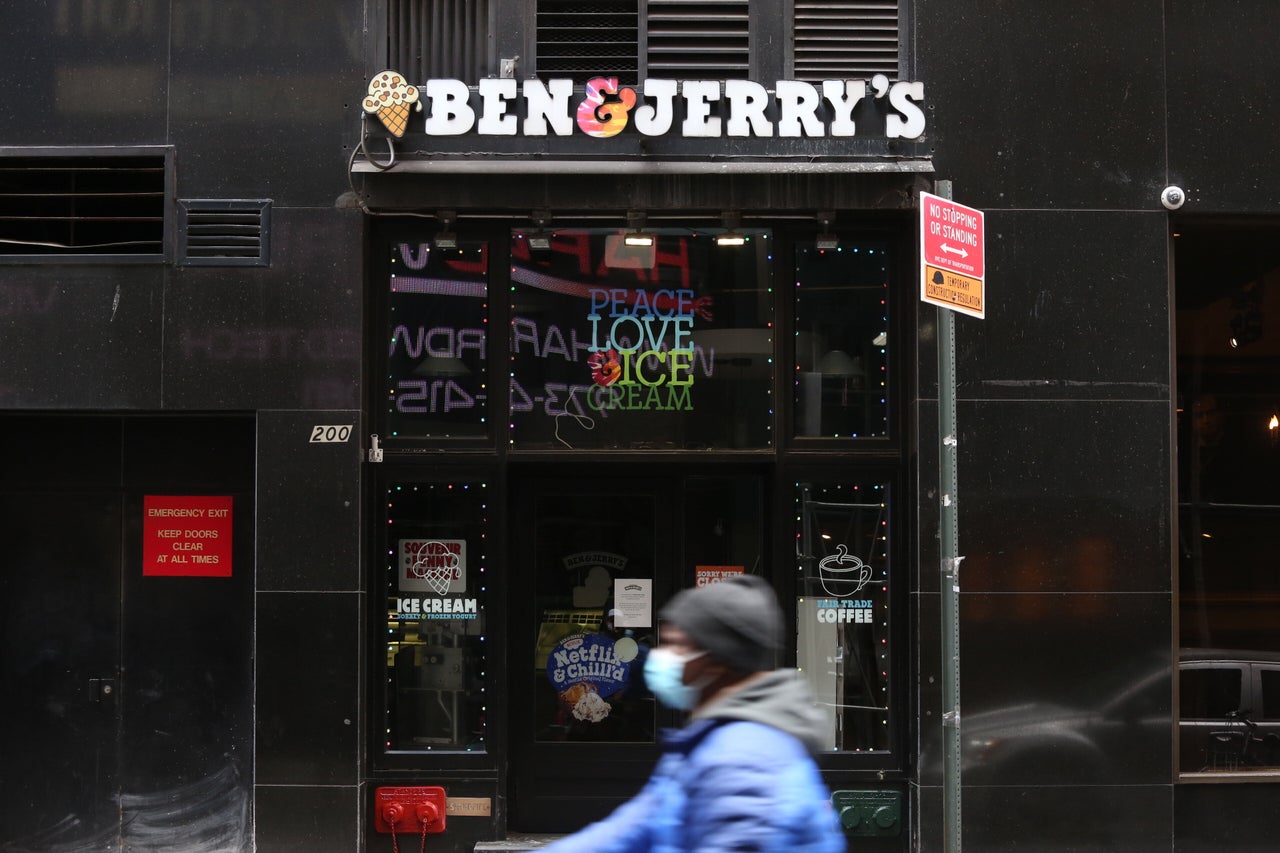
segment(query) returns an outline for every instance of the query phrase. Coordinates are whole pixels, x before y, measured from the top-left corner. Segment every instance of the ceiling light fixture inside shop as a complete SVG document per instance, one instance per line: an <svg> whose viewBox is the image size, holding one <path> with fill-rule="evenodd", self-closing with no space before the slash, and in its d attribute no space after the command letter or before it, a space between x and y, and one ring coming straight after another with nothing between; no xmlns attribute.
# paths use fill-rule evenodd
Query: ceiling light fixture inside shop
<svg viewBox="0 0 1280 853"><path fill-rule="evenodd" d="M821 211L817 214L817 218L823 229L816 239L816 248L819 250L834 250L838 248L839 244L838 238L830 232L830 226L834 218L834 211Z"/></svg>
<svg viewBox="0 0 1280 853"><path fill-rule="evenodd" d="M546 229L552 219L550 210L536 210L531 213L531 218L536 226L535 230L528 233L527 237L529 248L535 251L549 251L551 247L551 235Z"/></svg>
<svg viewBox="0 0 1280 853"><path fill-rule="evenodd" d="M716 237L716 245L733 247L745 245L747 237L739 231L741 221L739 213L725 212L722 216L722 221L725 232Z"/></svg>
<svg viewBox="0 0 1280 853"><path fill-rule="evenodd" d="M433 241L434 249L456 249L458 245L457 236L452 229L457 217L456 212L451 210L442 210L437 213L437 218L441 224L441 231L437 233Z"/></svg>
<svg viewBox="0 0 1280 853"><path fill-rule="evenodd" d="M647 217L643 211L628 211L627 216L629 229L624 238L624 244L629 247L650 247L654 245L655 237L652 233L644 232Z"/></svg>

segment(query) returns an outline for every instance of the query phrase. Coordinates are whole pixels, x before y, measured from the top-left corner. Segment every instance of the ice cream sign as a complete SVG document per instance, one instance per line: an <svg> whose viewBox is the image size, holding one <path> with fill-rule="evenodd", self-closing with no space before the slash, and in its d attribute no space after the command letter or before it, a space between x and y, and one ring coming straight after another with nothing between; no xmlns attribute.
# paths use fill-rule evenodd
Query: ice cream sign
<svg viewBox="0 0 1280 853"><path fill-rule="evenodd" d="M681 289L673 291L660 290L651 295L644 289L633 290L591 288L590 293L590 312L587 317L591 330L588 364L593 382L599 388L587 397L592 409L657 410L668 411L693 409L689 390L693 383L694 346L691 338L696 303L694 291Z"/></svg>
<svg viewBox="0 0 1280 853"><path fill-rule="evenodd" d="M882 131L884 138L918 139L926 129L923 82L890 81L885 75L874 75L870 80L776 81L772 89L750 80L696 80L646 79L640 87L621 86L617 77L596 77L585 82L585 96L575 102L575 81L568 79L485 78L478 81L476 96L463 80L434 78L417 87L398 72L390 69L373 76L362 107L398 139L407 132L414 113L422 113L422 122L412 130L432 136L457 136L473 132L487 136L567 137L578 133L597 138L609 138L628 131L652 138L674 133L689 138L746 137L866 137L854 113L870 105L883 112Z"/></svg>
<svg viewBox="0 0 1280 853"><path fill-rule="evenodd" d="M551 651L547 661L547 676L563 703L576 719L596 723L607 717L612 707L606 699L627 686L630 673L630 663L619 658L615 649L615 642L609 638L598 634L575 634L564 639Z"/></svg>
<svg viewBox="0 0 1280 853"><path fill-rule="evenodd" d="M466 540L414 539L399 540L399 590L404 591L429 591L441 596L466 591Z"/></svg>
<svg viewBox="0 0 1280 853"><path fill-rule="evenodd" d="M397 138L402 137L407 129L411 110L421 111L422 105L419 101L419 92L417 87L407 84L402 76L398 72L384 71L372 79L362 106L365 111L377 117L388 131Z"/></svg>
<svg viewBox="0 0 1280 853"><path fill-rule="evenodd" d="M571 685L586 682L591 684L594 691L603 696L608 696L626 686L629 673L629 664L620 660L615 654L613 640L598 634L578 634L566 638L552 650L548 663L547 674L553 685L561 692Z"/></svg>

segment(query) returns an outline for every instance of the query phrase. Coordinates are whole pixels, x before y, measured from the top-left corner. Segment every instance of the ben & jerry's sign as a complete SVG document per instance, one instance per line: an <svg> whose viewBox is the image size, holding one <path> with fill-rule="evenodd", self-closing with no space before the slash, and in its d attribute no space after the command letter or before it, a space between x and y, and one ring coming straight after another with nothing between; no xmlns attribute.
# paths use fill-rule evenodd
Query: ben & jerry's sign
<svg viewBox="0 0 1280 853"><path fill-rule="evenodd" d="M892 81L880 74L868 79L825 80L817 84L794 80L778 80L772 89L750 80L696 80L646 79L640 87L620 86L618 77L594 77L585 83L585 97L575 102L573 79L480 79L475 97L466 82L454 79L433 79L420 86L409 83L402 74L390 69L373 76L362 104L364 111L378 118L392 135L399 138L409 131L435 136L455 136L471 133L487 136L570 136L576 133L607 139L629 130L650 138L674 133L691 138L740 137L853 137L860 134L854 111L870 103L883 111L883 137L917 139L925 132L924 83Z"/></svg>

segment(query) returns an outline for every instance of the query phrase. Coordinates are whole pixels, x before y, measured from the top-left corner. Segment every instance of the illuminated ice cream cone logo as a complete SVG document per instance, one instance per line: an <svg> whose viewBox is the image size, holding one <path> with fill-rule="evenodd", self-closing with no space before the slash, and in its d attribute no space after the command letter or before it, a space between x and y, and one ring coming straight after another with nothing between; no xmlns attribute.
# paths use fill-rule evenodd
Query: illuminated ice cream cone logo
<svg viewBox="0 0 1280 853"><path fill-rule="evenodd" d="M838 544L836 554L828 556L819 561L819 578L825 593L835 597L847 597L860 591L871 579L872 569L858 557L847 553L846 545Z"/></svg>
<svg viewBox="0 0 1280 853"><path fill-rule="evenodd" d="M419 91L417 87L407 84L401 74L392 70L386 70L374 76L369 85L367 94L363 102L363 108L366 112L376 116L393 136L400 138L406 131L410 114L414 110L421 111L422 106L419 100Z"/></svg>
<svg viewBox="0 0 1280 853"><path fill-rule="evenodd" d="M456 575L460 562L459 555L449 552L441 543L429 543L439 546L430 557L425 557L415 562L411 571L412 576L422 579L439 595L444 595L448 590ZM429 549L424 549L424 553Z"/></svg>

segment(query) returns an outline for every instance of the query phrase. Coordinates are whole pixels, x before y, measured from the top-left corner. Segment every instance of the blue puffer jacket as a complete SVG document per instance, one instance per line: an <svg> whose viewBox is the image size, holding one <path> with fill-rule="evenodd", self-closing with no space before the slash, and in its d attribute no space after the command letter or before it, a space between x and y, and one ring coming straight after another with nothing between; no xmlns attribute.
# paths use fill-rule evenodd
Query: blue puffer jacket
<svg viewBox="0 0 1280 853"><path fill-rule="evenodd" d="M699 710L686 728L665 735L663 755L643 791L607 818L549 846L546 853L843 853L847 847L810 751L818 747L825 722L798 672L780 670L761 675L728 696Z"/></svg>

